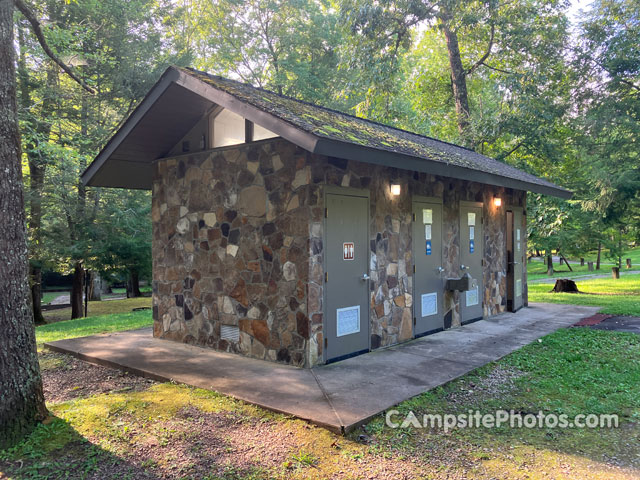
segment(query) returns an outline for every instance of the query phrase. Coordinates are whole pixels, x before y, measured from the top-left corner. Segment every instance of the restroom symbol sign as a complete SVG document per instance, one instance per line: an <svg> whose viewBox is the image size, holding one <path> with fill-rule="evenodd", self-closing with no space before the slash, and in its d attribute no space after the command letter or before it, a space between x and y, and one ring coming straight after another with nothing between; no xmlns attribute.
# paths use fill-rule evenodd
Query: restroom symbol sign
<svg viewBox="0 0 640 480"><path fill-rule="evenodd" d="M354 253L355 247L353 242L347 242L343 243L343 260L353 260L354 258Z"/></svg>

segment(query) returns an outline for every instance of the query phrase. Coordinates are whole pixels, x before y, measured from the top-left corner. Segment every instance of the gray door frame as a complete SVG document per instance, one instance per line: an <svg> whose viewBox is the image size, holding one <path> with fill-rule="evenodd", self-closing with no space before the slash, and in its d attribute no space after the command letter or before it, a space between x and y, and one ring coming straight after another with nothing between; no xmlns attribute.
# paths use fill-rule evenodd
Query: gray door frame
<svg viewBox="0 0 640 480"><path fill-rule="evenodd" d="M507 233L509 237L507 240L507 250L506 254L507 260L507 305L510 311L515 312L524 306L524 297L526 260L526 248L524 227L523 227L525 216L524 208L519 206L513 206L509 205L506 210L507 214ZM516 297L515 293L518 277L517 273L520 270L521 289L520 302L516 302ZM516 228L520 228L521 232L521 250L519 254L517 253L516 244ZM509 244L511 247L513 258L509 259ZM520 224L516 224L516 214L519 215ZM511 221L509 225L509 217L511 217ZM518 268L515 262L517 262Z"/></svg>
<svg viewBox="0 0 640 480"><path fill-rule="evenodd" d="M444 329L444 315L443 311L444 305L444 278L441 274L442 285L439 291L438 304L438 308L443 317L442 321L443 323L442 328L429 332L421 332L416 335L416 320L418 317L417 311L418 307L418 297L416 293L417 284L416 279L416 258L413 258L412 304L413 308L413 325L412 330L414 338L438 331ZM442 197L435 197L416 195L412 195L412 202L411 204L413 213L414 203L423 203L440 205L441 209L440 228L440 261L441 267L443 262L444 238L443 218L444 212ZM412 237L412 255L416 255L421 250L417 248L417 239ZM418 218L412 218L412 222L417 222ZM412 236L413 234L413 224L412 226Z"/></svg>
<svg viewBox="0 0 640 480"><path fill-rule="evenodd" d="M327 339L328 306L329 305L327 297L328 291L327 284L327 238L328 226L327 203L327 194L340 195L365 198L367 199L367 230L366 234L367 242L367 274L370 275L370 270L371 252L369 243L370 241L370 234L369 230L371 221L370 214L370 191L366 189L360 189L349 187L342 187L331 185L323 185L323 200L325 207L325 214L323 220L323 269L324 273L323 284L323 338L325 343ZM371 352L371 325L370 310L371 280L367 280L368 287L367 290L368 296L362 316L366 320L367 340L368 338L367 347ZM324 364L328 362L326 342L322 350L322 360Z"/></svg>
<svg viewBox="0 0 640 480"><path fill-rule="evenodd" d="M480 275L478 288L479 304L481 313L480 317L469 319L462 319L464 315L461 307L460 316L461 316L461 323L464 324L478 320L484 317L484 256L485 252L484 231L484 202L468 201L460 201L459 203L458 213L459 219L459 228L462 224L462 220L461 210L465 207L469 207L480 208L480 212L481 217L478 222L482 231L479 240L480 241L479 250L481 254L480 267ZM459 263L462 263L462 254L463 250L461 241L463 232L459 231L460 251ZM464 292L462 292L460 296L460 305L462 305ZM460 270L460 275L466 272ZM477 246L477 240L474 240L474 241Z"/></svg>

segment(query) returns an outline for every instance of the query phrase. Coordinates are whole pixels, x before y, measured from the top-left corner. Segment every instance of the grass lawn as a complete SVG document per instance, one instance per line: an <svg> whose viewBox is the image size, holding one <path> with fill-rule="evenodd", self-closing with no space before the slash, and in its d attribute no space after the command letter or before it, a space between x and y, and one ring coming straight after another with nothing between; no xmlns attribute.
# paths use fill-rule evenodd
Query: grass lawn
<svg viewBox="0 0 640 480"><path fill-rule="evenodd" d="M93 317L111 314L130 313L133 308L151 307L152 297L140 297L136 298L117 300L90 301L88 307L88 317ZM71 317L71 307L62 309L50 310L42 313L47 323L52 323L70 319Z"/></svg>
<svg viewBox="0 0 640 480"><path fill-rule="evenodd" d="M627 274L618 279L609 278L576 280L577 288L584 293L577 294L565 293L550 293L552 285L531 283L528 285L529 301L534 302L541 302L586 305L603 306L601 312L616 315L627 315L640 316L640 274Z"/></svg>
<svg viewBox="0 0 640 480"><path fill-rule="evenodd" d="M3 472L10 478L154 478L251 479L274 478L315 479L325 478L526 479L636 479L640 477L640 335L577 328L561 330L443 386L404 402L396 408L404 414L412 410L420 419L424 413L466 413L477 410L487 413L502 409L526 413L591 414L618 414L620 427L609 429L488 428L458 429L446 433L439 429L389 428L380 415L363 428L343 438L298 420L254 407L213 392L169 383L151 383L140 389L110 387L107 392L75 396L47 404L53 416L17 447L0 453L0 479ZM122 374L75 360L70 357L44 351L40 353L46 389L62 384L72 393L107 378L114 383ZM55 323L37 329L38 342L97 332L138 327L150 323L150 311ZM609 293L625 292L623 282L607 289ZM80 377L76 372L83 368L89 372Z"/></svg>
<svg viewBox="0 0 640 480"><path fill-rule="evenodd" d="M126 294L126 288L112 288L112 293L115 294ZM141 293L151 293L152 289L150 285L146 285L148 286L141 286L140 289Z"/></svg>
<svg viewBox="0 0 640 480"><path fill-rule="evenodd" d="M153 321L151 311L147 310L143 311L112 314L62 321L46 325L40 326L36 328L36 340L39 347L44 343L64 339L91 335L95 334L134 329L152 325Z"/></svg>
<svg viewBox="0 0 640 480"><path fill-rule="evenodd" d="M49 303L55 299L56 298L62 295L69 294L69 292L59 291L55 292L44 292L42 298L41 303L44 305Z"/></svg>
<svg viewBox="0 0 640 480"><path fill-rule="evenodd" d="M590 256L585 257L585 265L581 266L578 264L571 263L572 272L565 264L561 265L557 262L554 262L554 275L550 277L547 274L547 269L542 258L534 258L531 262L527 264L527 272L528 280L536 280L546 278L570 278L586 275L611 275L611 267L616 265L610 260L604 257L603 253L601 266L600 270L589 271L586 261L593 261L595 263L597 253L593 252ZM634 271L635 272L640 271L640 247L636 247L626 252L623 256L623 260L622 273ZM626 258L632 258L632 268L628 270L625 267ZM570 258L569 261L579 261L579 259L574 258Z"/></svg>

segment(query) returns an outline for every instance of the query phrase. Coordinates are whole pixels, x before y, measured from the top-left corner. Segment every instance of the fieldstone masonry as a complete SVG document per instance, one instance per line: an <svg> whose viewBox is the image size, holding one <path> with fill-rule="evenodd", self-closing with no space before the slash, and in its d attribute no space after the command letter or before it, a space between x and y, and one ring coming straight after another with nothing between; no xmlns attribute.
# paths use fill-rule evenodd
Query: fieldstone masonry
<svg viewBox="0 0 640 480"><path fill-rule="evenodd" d="M154 165L153 202L153 307L155 336L308 368L322 361L323 325L324 184L369 190L370 196L370 328L372 349L409 340L412 336L412 280L411 195L443 197L443 265L446 277L459 274L459 202L463 200L484 202L484 316L500 313L506 308L506 220L504 205L525 206L525 192L311 154L283 139L269 140L159 160ZM445 294L446 322L452 326L460 325L458 293ZM237 338L221 335L222 325L237 327ZM389 184L400 183L402 194L394 198L390 193ZM503 207L493 207L493 196L503 197Z"/></svg>

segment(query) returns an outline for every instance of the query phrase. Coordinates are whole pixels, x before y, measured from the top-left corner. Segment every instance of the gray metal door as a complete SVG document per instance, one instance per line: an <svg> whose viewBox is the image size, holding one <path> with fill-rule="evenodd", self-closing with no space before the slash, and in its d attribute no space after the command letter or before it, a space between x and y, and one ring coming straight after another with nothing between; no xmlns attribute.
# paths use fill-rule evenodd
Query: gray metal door
<svg viewBox="0 0 640 480"><path fill-rule="evenodd" d="M525 238L523 227L523 209L520 207L509 207L507 222L508 224L507 233L508 237L507 242L507 278L508 286L507 290L508 298L508 306L511 311L516 311L523 306L523 286L524 280L523 273L523 269L525 262L525 253L526 247L524 242Z"/></svg>
<svg viewBox="0 0 640 480"><path fill-rule="evenodd" d="M414 267L413 281L414 285L413 299L414 317L414 335L417 336L444 329L443 301L442 252L442 204L415 200L413 204L413 229L412 236Z"/></svg>
<svg viewBox="0 0 640 480"><path fill-rule="evenodd" d="M325 309L326 361L332 361L369 351L369 290L368 273L369 253L368 230L368 199L364 197L327 193L326 198L327 215L326 222L326 258Z"/></svg>
<svg viewBox="0 0 640 480"><path fill-rule="evenodd" d="M463 323L482 318L483 314L483 291L482 270L483 248L482 213L482 207L462 204L460 210L460 274L469 273L474 280L475 285L471 290L461 293L460 303L461 307L461 319Z"/></svg>

